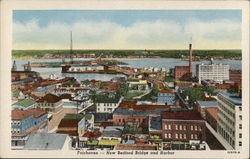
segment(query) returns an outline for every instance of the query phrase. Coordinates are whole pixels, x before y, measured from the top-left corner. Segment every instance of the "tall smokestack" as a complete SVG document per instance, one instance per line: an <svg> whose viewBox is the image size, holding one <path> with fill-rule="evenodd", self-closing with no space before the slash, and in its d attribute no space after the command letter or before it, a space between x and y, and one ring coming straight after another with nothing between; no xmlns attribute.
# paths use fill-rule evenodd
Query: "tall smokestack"
<svg viewBox="0 0 250 159"><path fill-rule="evenodd" d="M72 30L70 33L70 61L72 65L73 63L73 50L72 37Z"/></svg>
<svg viewBox="0 0 250 159"><path fill-rule="evenodd" d="M189 46L189 69L190 77L192 77L192 43L190 43Z"/></svg>

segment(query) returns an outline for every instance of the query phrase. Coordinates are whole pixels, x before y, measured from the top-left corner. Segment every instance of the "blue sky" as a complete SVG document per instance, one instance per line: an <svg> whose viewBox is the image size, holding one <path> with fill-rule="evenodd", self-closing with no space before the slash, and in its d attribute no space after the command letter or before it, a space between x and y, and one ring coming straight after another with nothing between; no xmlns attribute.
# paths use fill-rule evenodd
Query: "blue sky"
<svg viewBox="0 0 250 159"><path fill-rule="evenodd" d="M241 10L17 10L13 12L13 41L14 49L45 49L68 48L68 35L70 30L73 31L75 47L79 49L83 48L92 49L158 49L181 49L186 47L187 39L193 38L193 42L197 44L197 48L209 48L213 49L228 48L240 48L241 36Z"/></svg>

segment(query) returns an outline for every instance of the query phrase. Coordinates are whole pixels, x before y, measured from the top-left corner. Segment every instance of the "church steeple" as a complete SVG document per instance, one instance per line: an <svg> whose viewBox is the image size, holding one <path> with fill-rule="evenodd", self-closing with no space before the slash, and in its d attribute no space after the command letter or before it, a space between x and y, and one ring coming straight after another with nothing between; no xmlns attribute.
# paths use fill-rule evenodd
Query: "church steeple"
<svg viewBox="0 0 250 159"><path fill-rule="evenodd" d="M16 61L14 61L13 64L11 71L12 69L12 71L16 71L17 70Z"/></svg>

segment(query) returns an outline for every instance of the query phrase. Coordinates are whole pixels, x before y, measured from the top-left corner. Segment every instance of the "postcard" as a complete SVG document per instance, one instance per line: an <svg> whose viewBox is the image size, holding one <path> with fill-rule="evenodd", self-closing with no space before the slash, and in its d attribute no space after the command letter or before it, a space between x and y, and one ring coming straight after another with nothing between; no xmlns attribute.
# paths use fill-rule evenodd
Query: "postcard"
<svg viewBox="0 0 250 159"><path fill-rule="evenodd" d="M1 103L0 111L1 116L1 157L7 158L11 157L26 158L34 157L57 158L185 158L249 158L249 10L247 1L132 1L82 1L78 0L68 1L64 0L52 1L24 0L2 0L1 5Z"/></svg>

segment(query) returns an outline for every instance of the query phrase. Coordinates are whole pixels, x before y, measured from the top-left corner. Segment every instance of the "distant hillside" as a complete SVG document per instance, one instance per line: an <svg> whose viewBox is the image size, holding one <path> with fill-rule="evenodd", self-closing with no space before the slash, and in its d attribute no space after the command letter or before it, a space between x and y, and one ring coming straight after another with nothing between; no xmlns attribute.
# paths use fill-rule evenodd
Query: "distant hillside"
<svg viewBox="0 0 250 159"><path fill-rule="evenodd" d="M158 56L164 58L181 58L182 55L186 56L187 54L188 56L188 50L73 50L73 54L75 55L84 54L96 54L94 55L98 56L101 54L108 56L112 56L116 57L123 56L132 56L149 57ZM12 57L15 58L37 58L45 56L43 55L58 56L69 56L69 50L12 50ZM241 56L241 50L193 50L193 56L200 56L200 58L204 59L210 57L221 57L226 59L231 58L240 58Z"/></svg>

